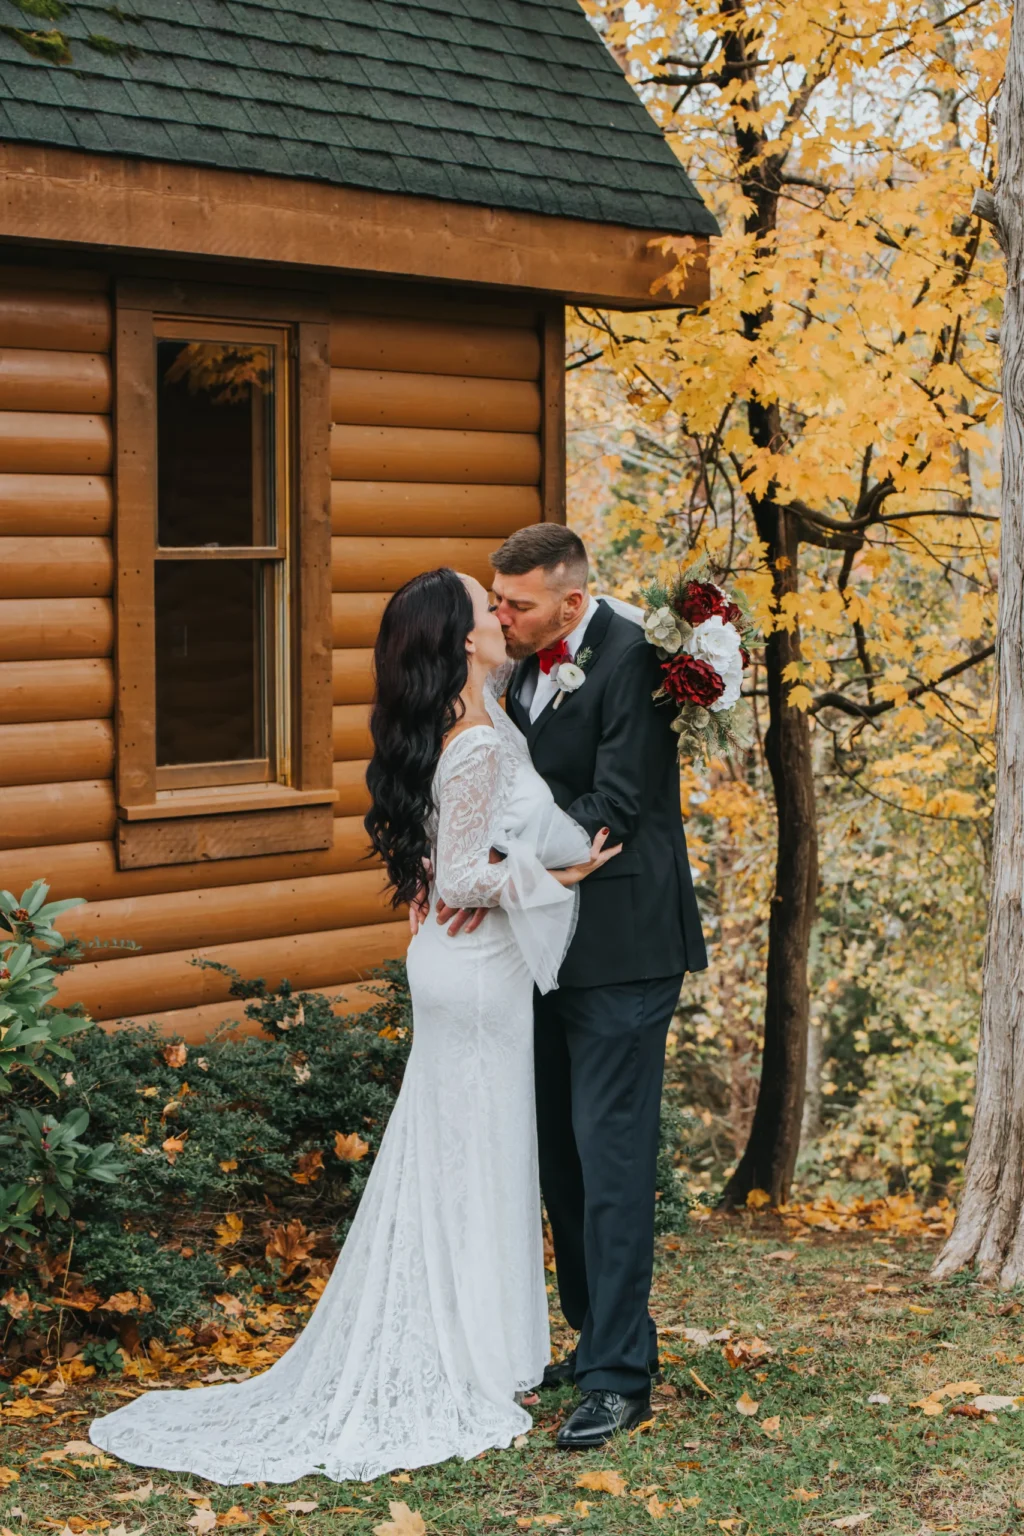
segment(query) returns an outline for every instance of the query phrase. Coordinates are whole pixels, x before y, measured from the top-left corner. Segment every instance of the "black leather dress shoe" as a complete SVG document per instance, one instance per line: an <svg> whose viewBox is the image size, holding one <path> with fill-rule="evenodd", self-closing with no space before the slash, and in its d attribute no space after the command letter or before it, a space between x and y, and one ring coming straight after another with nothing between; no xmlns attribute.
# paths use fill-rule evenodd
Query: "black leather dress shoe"
<svg viewBox="0 0 1024 1536"><path fill-rule="evenodd" d="M634 1396L627 1396L608 1390L593 1390L585 1394L580 1403L557 1432L557 1447L563 1450L586 1450L602 1447L619 1431L628 1431L651 1417L651 1403L649 1390Z"/></svg>
<svg viewBox="0 0 1024 1536"><path fill-rule="evenodd" d="M545 1369L540 1386L540 1390L554 1390L573 1382L575 1378L576 1358L576 1351L573 1350L559 1362L549 1364Z"/></svg>

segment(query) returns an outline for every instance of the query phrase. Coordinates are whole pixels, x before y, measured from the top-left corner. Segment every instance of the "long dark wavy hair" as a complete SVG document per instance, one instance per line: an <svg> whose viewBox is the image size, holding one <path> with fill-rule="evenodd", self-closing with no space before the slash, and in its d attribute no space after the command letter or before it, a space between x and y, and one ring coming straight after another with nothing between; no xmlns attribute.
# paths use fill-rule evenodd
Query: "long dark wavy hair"
<svg viewBox="0 0 1024 1536"><path fill-rule="evenodd" d="M423 825L432 808L431 786L445 737L463 713L460 695L469 676L465 642L475 623L472 601L461 578L451 569L444 566L415 577L393 595L385 608L374 651L376 690L370 721L374 749L366 777L373 804L363 821L374 851L383 859L392 889L391 900L394 907L412 900L423 880L423 858L429 851Z"/></svg>

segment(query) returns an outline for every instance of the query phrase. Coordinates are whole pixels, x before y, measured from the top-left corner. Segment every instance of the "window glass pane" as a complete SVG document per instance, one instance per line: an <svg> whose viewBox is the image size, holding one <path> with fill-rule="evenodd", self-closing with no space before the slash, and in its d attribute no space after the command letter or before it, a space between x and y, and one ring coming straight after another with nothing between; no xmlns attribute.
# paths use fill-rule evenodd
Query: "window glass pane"
<svg viewBox="0 0 1024 1536"><path fill-rule="evenodd" d="M262 562L238 559L182 560L157 560L155 569L157 765L245 760L264 756L264 588L269 576Z"/></svg>
<svg viewBox="0 0 1024 1536"><path fill-rule="evenodd" d="M162 339L157 341L158 542L161 547L239 547L274 544L274 430L275 346L237 342Z"/></svg>

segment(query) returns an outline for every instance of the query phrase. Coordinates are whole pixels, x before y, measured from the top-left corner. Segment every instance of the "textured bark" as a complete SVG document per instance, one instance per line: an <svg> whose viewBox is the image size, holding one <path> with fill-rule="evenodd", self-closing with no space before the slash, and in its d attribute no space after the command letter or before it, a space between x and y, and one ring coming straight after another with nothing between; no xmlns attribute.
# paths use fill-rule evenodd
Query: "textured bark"
<svg viewBox="0 0 1024 1536"><path fill-rule="evenodd" d="M760 1086L749 1142L722 1196L726 1207L742 1204L752 1189L765 1189L777 1204L786 1199L799 1148L804 1096L809 1016L808 951L816 901L818 868L814 781L808 716L788 705L784 669L800 657L799 632L776 629L766 641L765 662L769 709L765 748L776 804L778 832L775 885L770 909L763 1053ZM769 501L754 503L759 535L764 540L775 575L777 597L797 589L798 530L793 515ZM773 424L767 419L757 425L768 432Z"/></svg>
<svg viewBox="0 0 1024 1536"><path fill-rule="evenodd" d="M799 629L773 631L765 643L765 667L770 722L763 743L773 785L778 831L775 885L770 910L763 1051L758 1096L748 1144L721 1198L727 1208L742 1204L752 1189L765 1189L777 1204L786 1199L799 1148L804 1095L809 1014L808 973L809 944L817 891L817 831L809 717L788 705L784 669L800 657ZM773 247L787 151L771 152L765 130L746 116L736 119L735 140L741 166L741 185L751 209L744 223L748 233L756 236L759 255ZM777 503L772 487L765 496L750 496L751 509L773 571L776 600L798 588L800 542L803 531L794 512ZM742 27L726 32L724 55L731 75L746 84L748 105L755 111L760 103L755 87L758 40ZM777 452L785 438L777 404L751 396L746 405L751 436L757 447ZM744 335L756 343L773 314L770 306L743 315ZM742 0L723 0L722 10L734 20L742 13Z"/></svg>
<svg viewBox="0 0 1024 1536"><path fill-rule="evenodd" d="M1006 76L1000 106L1000 170L993 211L987 203L980 211L985 218L994 213L1007 264L1007 292L1001 338L1005 418L1002 461L1002 534L997 655L999 699L992 884L984 968L976 1112L961 1204L956 1226L933 1271L940 1279L972 1263L986 1276L1008 1287L1024 1280L1024 826L1024 319L1021 283L1024 278L1024 7L1014 13Z"/></svg>

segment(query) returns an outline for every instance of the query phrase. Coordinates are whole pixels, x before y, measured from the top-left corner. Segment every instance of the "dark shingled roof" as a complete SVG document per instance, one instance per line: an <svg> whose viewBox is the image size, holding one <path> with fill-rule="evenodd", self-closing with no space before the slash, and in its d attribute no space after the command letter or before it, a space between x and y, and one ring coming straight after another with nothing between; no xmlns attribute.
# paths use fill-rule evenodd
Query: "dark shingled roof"
<svg viewBox="0 0 1024 1536"><path fill-rule="evenodd" d="M41 22L9 0L0 0L0 138L285 176L682 233L715 234L718 228L669 146L575 0L122 0L122 5L73 0L64 19ZM33 56L16 34L62 32L72 53L67 64Z"/></svg>

